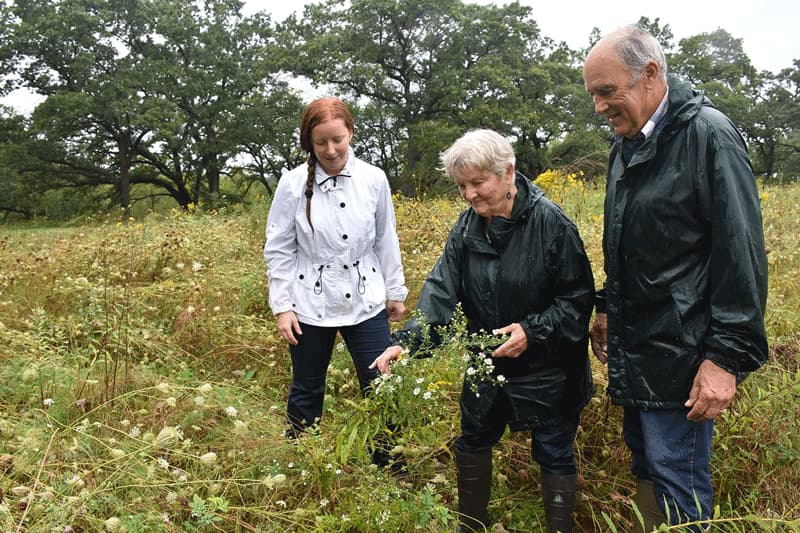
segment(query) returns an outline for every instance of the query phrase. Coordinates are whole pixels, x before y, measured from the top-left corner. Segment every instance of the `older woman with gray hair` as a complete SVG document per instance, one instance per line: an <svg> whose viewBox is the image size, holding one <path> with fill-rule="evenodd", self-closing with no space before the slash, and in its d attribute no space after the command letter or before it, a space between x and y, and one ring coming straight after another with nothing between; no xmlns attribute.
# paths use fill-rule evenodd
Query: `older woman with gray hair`
<svg viewBox="0 0 800 533"><path fill-rule="evenodd" d="M428 326L448 325L460 303L470 332L491 332L505 339L493 352L493 377L461 389L461 434L455 442L461 531L482 531L489 523L488 508L492 474L492 449L509 425L512 431L531 431L533 459L540 465L544 508L549 531L572 532L577 470L572 450L581 412L593 392L588 355L587 330L594 296L592 271L575 224L529 180L515 172L515 155L507 139L491 130L472 130L460 138L440 157L447 175L454 180L469 207L462 212L449 234L443 252L423 285L417 308ZM423 326L414 318L394 335L396 341L372 364L386 374L405 346L412 355L424 355L420 342ZM441 342L432 326L429 333L434 343Z"/></svg>

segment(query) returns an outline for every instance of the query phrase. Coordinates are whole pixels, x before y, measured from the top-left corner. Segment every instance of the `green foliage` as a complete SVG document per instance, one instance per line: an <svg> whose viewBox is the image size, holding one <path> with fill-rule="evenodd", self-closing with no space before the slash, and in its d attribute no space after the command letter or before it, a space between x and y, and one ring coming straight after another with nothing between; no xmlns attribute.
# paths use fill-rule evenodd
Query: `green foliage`
<svg viewBox="0 0 800 533"><path fill-rule="evenodd" d="M325 414L319 428L294 441L284 440L285 396L291 379L289 357L266 306L266 287L261 249L266 206L238 212L185 213L122 225L101 216L77 228L14 228L0 234L0 491L0 528L11 531L21 524L29 531L97 531L118 526L120 531L305 531L345 533L375 531L448 531L456 521L456 485L452 445L459 431L458 403L469 344L483 339L465 337L458 319L430 358L398 361L378 392L362 399L349 355L339 340L328 375ZM800 187L761 187L770 272L768 326L771 351L769 365L744 381L734 403L717 424L711 470L717 495L712 532L793 531L799 528L796 488L800 483L796 422L800 391L800 289L800 261L795 240ZM595 362L593 369L598 391L583 414L576 447L579 473L578 531L630 531L637 518L629 499L634 486L628 470L629 455L620 436L621 411L605 397L605 369ZM527 433L507 434L494 451L494 475L490 514L512 531L538 531L545 518ZM411 308L463 203L441 198L425 200L395 198ZM602 188L551 172L539 181L576 220L599 279ZM407 461L407 475L399 479L370 464L368 449L387 445Z"/></svg>
<svg viewBox="0 0 800 533"><path fill-rule="evenodd" d="M518 170L531 178L550 168L582 173L588 181L604 174L609 126L596 114L582 82L581 65L586 50L574 50L541 34L532 8L518 4L480 5L459 0L435 1L335 0L307 5L303 14L275 24L266 13L244 16L240 1L140 0L22 0L0 4L0 67L5 75L0 94L20 85L46 98L28 118L3 111L0 139L0 221L23 219L70 220L100 211L113 213L120 221L181 208L221 209L250 201L254 194L271 194L283 171L305 160L297 141L297 123L306 97L292 87L327 87L349 102L357 118L356 153L386 171L393 189L408 195L451 195L454 189L438 169L438 154L463 132L475 128L494 128L514 141ZM675 48L669 23L642 17L638 21L655 35L668 52L669 70L694 81L740 128L749 144L756 174L774 182L794 181L800 174L798 69L796 63L779 73L755 72L740 40L722 29L685 38ZM596 28L588 40L595 43L600 34Z"/></svg>

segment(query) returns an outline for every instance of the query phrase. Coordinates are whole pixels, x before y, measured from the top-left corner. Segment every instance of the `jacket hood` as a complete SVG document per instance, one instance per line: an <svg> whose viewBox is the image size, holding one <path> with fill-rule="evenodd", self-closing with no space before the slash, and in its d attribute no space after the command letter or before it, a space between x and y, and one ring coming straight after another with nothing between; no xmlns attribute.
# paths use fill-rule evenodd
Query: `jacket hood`
<svg viewBox="0 0 800 533"><path fill-rule="evenodd" d="M669 95L668 100L669 104L664 132L667 133L680 128L687 122L691 120L699 113L700 109L704 106L714 107L711 101L701 92L693 88L691 84L679 78L670 75L668 79Z"/></svg>

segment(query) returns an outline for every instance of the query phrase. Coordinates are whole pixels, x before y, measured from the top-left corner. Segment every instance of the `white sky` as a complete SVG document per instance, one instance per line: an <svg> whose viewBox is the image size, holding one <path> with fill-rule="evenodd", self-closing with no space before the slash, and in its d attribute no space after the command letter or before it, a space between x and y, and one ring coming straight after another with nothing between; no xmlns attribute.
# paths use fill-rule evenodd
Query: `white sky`
<svg viewBox="0 0 800 533"><path fill-rule="evenodd" d="M620 26L636 22L642 15L651 19L660 18L660 25L669 25L675 37L674 45L682 38L723 28L734 37L743 39L743 48L756 68L776 72L791 66L794 59L800 59L800 2L796 0L658 0L654 1L632 0L591 1L583 0L520 0L521 4L531 6L533 17L539 25L542 34L557 41L565 41L573 50L588 46L588 37L593 27L598 27L604 35ZM268 11L274 21L280 21L293 12L302 12L304 4L315 3L311 0L245 0L245 15L259 11ZM39 100L23 90L0 99L0 103L14 107L24 113L30 112ZM475 3L503 5L508 2L493 0L467 0Z"/></svg>
<svg viewBox="0 0 800 533"><path fill-rule="evenodd" d="M637 22L642 15L651 19L660 18L661 25L669 24L675 37L674 45L682 38L723 28L734 37L743 39L743 48L757 69L777 72L792 65L792 61L800 57L800 3L796 0L629 0L595 1L579 0L520 0L521 5L532 6L532 15L539 25L542 34L559 42L564 41L573 49L586 47L591 29L596 26L605 34L621 26ZM318 2L307 0L245 0L245 12L270 11L273 21L280 21L293 12L301 12L305 4ZM471 3L504 5L509 3L503 0L464 0Z"/></svg>

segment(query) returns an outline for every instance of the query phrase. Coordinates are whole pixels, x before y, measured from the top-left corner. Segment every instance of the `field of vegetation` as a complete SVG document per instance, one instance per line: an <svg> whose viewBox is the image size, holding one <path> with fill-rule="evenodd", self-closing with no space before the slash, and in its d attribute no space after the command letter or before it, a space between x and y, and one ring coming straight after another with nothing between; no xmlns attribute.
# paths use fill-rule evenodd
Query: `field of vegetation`
<svg viewBox="0 0 800 533"><path fill-rule="evenodd" d="M456 487L452 445L458 433L458 407L464 338L456 324L450 341L431 359L402 362L371 398L361 401L350 359L341 343L337 345L329 374L322 430L291 442L283 438L286 397L290 380L289 356L270 315L261 249L268 206L266 200L258 207L154 216L121 224L109 215L63 227L21 226L0 228L0 526L3 531L54 532L86 531L399 532L451 530L456 520ZM743 383L734 404L717 423L712 465L717 505L710 531L800 531L800 432L800 257L797 222L800 218L800 185L761 187L770 270L768 326L772 354L768 365ZM621 438L621 411L605 397L605 368L593 361L597 393L584 412L578 438L579 475L578 531L630 531L633 513L629 497L635 484L627 470L628 455ZM539 531L545 526L536 466L530 463L528 435L508 434L497 448L490 514L510 531ZM411 308L462 204L457 200L395 198ZM602 190L551 172L539 180L578 223L599 283L602 277L600 242ZM408 460L408 476L396 477L369 464L368 443L391 418L402 430L396 444Z"/></svg>

